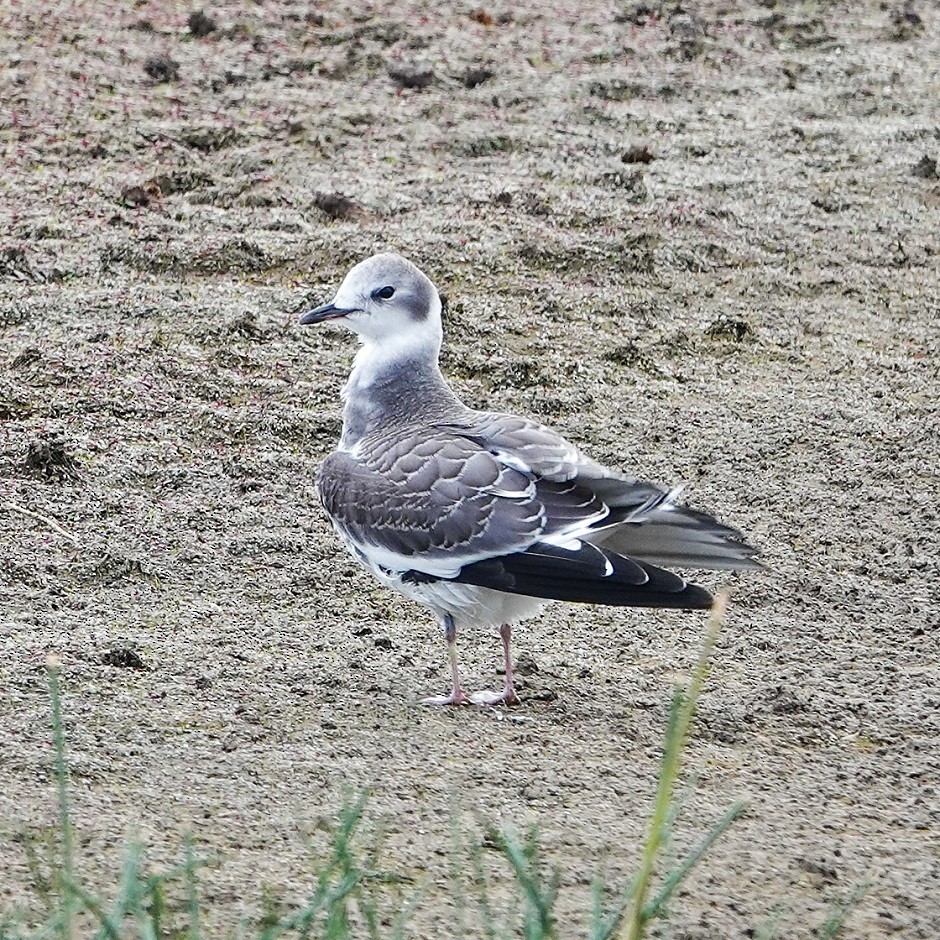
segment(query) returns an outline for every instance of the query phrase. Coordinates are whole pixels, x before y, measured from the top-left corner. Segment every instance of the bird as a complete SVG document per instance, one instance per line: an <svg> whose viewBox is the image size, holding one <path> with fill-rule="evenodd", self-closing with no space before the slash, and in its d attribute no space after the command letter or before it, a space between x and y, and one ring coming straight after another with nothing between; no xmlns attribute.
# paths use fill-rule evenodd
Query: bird
<svg viewBox="0 0 940 940"><path fill-rule="evenodd" d="M713 601L710 592L675 573L670 568L741 570L763 567L741 532L679 502L679 492L636 479L597 463L553 429L526 417L473 409L462 403L438 365L443 338L441 297L433 283L419 268L398 253L373 254L350 269L331 301L301 314L300 325L335 323L357 334L360 345L343 388L343 427L336 450L322 462L317 481L318 495L337 535L352 555L386 586L428 607L442 624L450 665L451 692L421 699L426 705L519 705L510 649L513 625L534 616L552 601L645 608L708 609ZM461 681L456 644L458 632L482 628L499 632L504 663L503 689L469 694Z"/></svg>

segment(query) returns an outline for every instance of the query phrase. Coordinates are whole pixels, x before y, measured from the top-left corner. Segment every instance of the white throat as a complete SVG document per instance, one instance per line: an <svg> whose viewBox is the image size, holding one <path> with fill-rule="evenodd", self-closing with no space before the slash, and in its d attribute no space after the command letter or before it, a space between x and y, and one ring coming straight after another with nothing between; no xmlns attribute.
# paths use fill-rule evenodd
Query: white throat
<svg viewBox="0 0 940 940"><path fill-rule="evenodd" d="M425 327L399 334L380 341L364 338L361 347L356 355L349 378L342 390L344 398L356 391L371 389L379 380L386 380L407 363L432 364L436 366L441 346L441 335L433 333Z"/></svg>

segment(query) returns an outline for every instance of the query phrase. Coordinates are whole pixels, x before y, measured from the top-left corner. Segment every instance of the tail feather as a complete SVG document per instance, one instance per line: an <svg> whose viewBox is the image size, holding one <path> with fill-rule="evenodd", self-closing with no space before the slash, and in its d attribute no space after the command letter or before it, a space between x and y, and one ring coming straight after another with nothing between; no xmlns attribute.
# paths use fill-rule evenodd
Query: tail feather
<svg viewBox="0 0 940 940"><path fill-rule="evenodd" d="M720 523L711 516L682 507L663 505L636 521L624 521L598 529L592 541L608 550L660 566L723 570L760 569L764 567L755 557L757 550L745 542L738 531Z"/></svg>

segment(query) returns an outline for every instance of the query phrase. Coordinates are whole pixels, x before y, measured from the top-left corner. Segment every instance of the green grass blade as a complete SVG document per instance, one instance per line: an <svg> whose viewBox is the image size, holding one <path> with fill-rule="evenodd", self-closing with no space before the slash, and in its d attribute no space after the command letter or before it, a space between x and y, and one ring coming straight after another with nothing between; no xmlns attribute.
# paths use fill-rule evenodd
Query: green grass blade
<svg viewBox="0 0 940 940"><path fill-rule="evenodd" d="M91 893L75 882L67 879L63 881L64 894L71 900L75 899L81 902L81 908L92 914L99 923L100 929L97 935L108 938L108 940L121 940L119 925L113 923L110 917L104 910L102 905Z"/></svg>
<svg viewBox="0 0 940 940"><path fill-rule="evenodd" d="M818 940L834 940L844 925L847 915L868 889L870 885L866 882L857 885L847 900L841 904L837 905L817 933Z"/></svg>
<svg viewBox="0 0 940 940"><path fill-rule="evenodd" d="M334 872L340 877L342 884L351 879L351 889L334 894L327 909L327 921L324 933L324 940L345 940L351 936L350 903L353 894L372 936L376 936L378 929L378 915L363 890L363 880L361 868L356 859L352 844L353 837L363 819L365 806L369 796L368 791L363 791L353 803L346 802L341 813L339 826L334 834L332 859L328 871L328 880Z"/></svg>
<svg viewBox="0 0 940 940"><path fill-rule="evenodd" d="M259 940L273 940L295 930L308 931L317 915L324 911L330 912L335 910L357 886L358 880L355 876L351 875L343 879L337 887L331 891L325 892L316 891L306 906L296 913L283 917L273 924L269 924L259 935ZM330 937L328 924L323 937Z"/></svg>
<svg viewBox="0 0 940 940"><path fill-rule="evenodd" d="M111 911L107 916L107 922L120 933L124 918L138 908L142 887L140 875L140 863L143 852L142 847L139 843L132 843L128 848L119 886L118 894ZM103 924L94 937L99 940L105 936L110 936L110 930Z"/></svg>
<svg viewBox="0 0 940 940"><path fill-rule="evenodd" d="M187 896L188 934L189 940L200 940L201 934L200 911L200 900L196 873L200 865L193 852L192 838L187 837L184 850L184 862L183 873Z"/></svg>
<svg viewBox="0 0 940 940"><path fill-rule="evenodd" d="M590 940L602 940L605 919L604 910L604 884L599 875L593 879L591 886L591 915Z"/></svg>
<svg viewBox="0 0 940 940"><path fill-rule="evenodd" d="M0 917L0 940L74 940L79 926L94 940L120 940L132 926L143 940L202 939L204 908L196 872L205 862L196 859L191 839L186 840L183 862L163 875L144 877L144 846L130 844L111 909L75 879L76 838L72 825L59 662L52 656L47 662L58 802L58 829L50 829L48 860L42 859L29 839L25 851L35 893L46 905L46 918L38 928L26 930L24 912ZM680 864L675 865L674 848L665 853L685 800L685 791L677 793L680 765L728 599L720 594L713 608L702 649L686 692L676 691L669 713L652 815L647 830L638 873L610 910L604 909L608 893L601 876L592 883L589 940L641 940L651 919L663 916L677 889L746 808L737 803L714 825ZM256 914L240 922L239 935L271 940L290 934L302 940L344 940L367 933L369 940L404 940L408 922L427 890L426 877L405 901L403 889L394 889L396 904L390 929L382 927L387 886L413 880L382 870L380 845L371 834L365 856L359 850L361 826L369 793L365 790L355 799L345 799L322 862L314 871L314 889L306 904L284 916L284 902L271 896L260 924ZM525 940L554 940L557 936L554 911L558 899L560 874L544 865L535 829L520 837L512 833L491 834L466 846L454 812L451 851L447 867L454 910L454 927L459 940L468 934L486 940L522 935ZM514 875L508 887L514 905L504 919L502 899L498 917L492 903L483 846L499 848ZM866 889L866 884L833 909L814 935L819 940L837 940L850 910ZM189 917L181 929L168 929L168 884L184 885L183 914ZM654 871L674 866L656 892L652 888ZM770 939L780 918L759 935ZM467 903L475 891L477 904Z"/></svg>
<svg viewBox="0 0 940 940"><path fill-rule="evenodd" d="M59 901L56 896L54 880L55 880L57 867L55 861L57 851L55 835L51 835L46 841L46 857L51 860L50 866L52 873L50 877L44 872L37 845L39 841L38 837L27 836L24 845L24 852L33 890L39 896L46 911L47 919L51 919L58 908Z"/></svg>
<svg viewBox="0 0 940 940"><path fill-rule="evenodd" d="M636 883L633 879L623 891L619 902L616 907L601 920L597 934L591 940L610 940L620 926L635 894Z"/></svg>
<svg viewBox="0 0 940 940"><path fill-rule="evenodd" d="M493 912L489 897L488 884L483 864L483 847L479 841L473 841L470 851L473 881L476 892L480 915L480 924L484 940L496 940L496 926Z"/></svg>
<svg viewBox="0 0 940 940"><path fill-rule="evenodd" d="M354 835L362 820L369 793L365 791L353 802L346 801L340 813L339 822L333 833L329 858L317 874L317 886L307 903L301 910L280 918L271 917L264 925L258 940L273 940L296 930L301 937L310 935L317 916L326 915L322 934L323 940L338 940L351 936L348 906L351 895L356 894L358 901L362 901L361 887L363 875L354 855L351 844ZM333 879L339 877L339 883L332 888ZM373 912L378 930L377 913Z"/></svg>
<svg viewBox="0 0 940 940"><path fill-rule="evenodd" d="M771 916L762 924L757 929L755 935L754 940L775 940L785 915L785 907L781 904L776 908Z"/></svg>
<svg viewBox="0 0 940 940"><path fill-rule="evenodd" d="M746 810L746 803L740 802L733 805L711 829L680 865L668 876L656 897L643 909L643 920L648 921L659 915L661 911L675 890L712 846Z"/></svg>
<svg viewBox="0 0 940 940"><path fill-rule="evenodd" d="M55 757L55 773L58 793L59 827L61 842L60 875L62 883L74 884L74 837L71 820L68 791L68 767L66 758L64 724L62 715L60 686L59 682L60 662L57 656L49 655L46 661L47 678L50 698ZM61 914L58 920L58 933L62 940L71 940L73 933L73 895L65 890L61 890Z"/></svg>
<svg viewBox="0 0 940 940"><path fill-rule="evenodd" d="M405 931L409 919L416 908L424 893L426 886L430 879L429 876L420 882L408 900L401 908L396 916L392 929L390 940L404 940L405 936Z"/></svg>
<svg viewBox="0 0 940 940"><path fill-rule="evenodd" d="M464 888L463 869L462 863L466 855L466 849L461 836L460 813L455 800L451 806L451 839L448 863L448 871L450 895L453 904L455 935L456 940L462 940L466 934L466 919L465 915L466 901L466 896Z"/></svg>
<svg viewBox="0 0 940 940"><path fill-rule="evenodd" d="M679 772L680 758L687 740L693 714L704 684L708 666L727 605L727 595L722 593L716 596L695 670L685 694L677 691L671 708L653 813L645 841L632 904L621 935L624 940L641 940L646 922L645 913L655 862L666 839L674 792Z"/></svg>
<svg viewBox="0 0 940 940"><path fill-rule="evenodd" d="M142 940L162 940L163 928L162 930L163 920L166 909L165 881L163 877L149 878L145 886L144 897L149 898L149 902L138 906L137 914Z"/></svg>
<svg viewBox="0 0 940 940"><path fill-rule="evenodd" d="M11 914L0 917L0 940L26 940L26 934L22 933L17 924L18 917L15 909Z"/></svg>
<svg viewBox="0 0 940 940"><path fill-rule="evenodd" d="M401 879L393 873L384 871L382 867L382 854L387 834L386 827L381 822L371 834L368 846L365 851L365 866L361 872L361 884L358 895L368 927L370 940L381 940L381 927L382 889L389 884L399 884Z"/></svg>
<svg viewBox="0 0 940 940"><path fill-rule="evenodd" d="M526 940L541 940L555 936L554 921L552 910L559 880L556 872L545 890L539 884L537 857L537 845L534 835L530 834L526 842L522 843L513 835L504 833L500 837L500 846L510 865L522 890L526 904L525 929Z"/></svg>
<svg viewBox="0 0 940 940"><path fill-rule="evenodd" d="M161 940L160 925L160 921L153 918L150 907L138 904L133 911L137 922L141 940Z"/></svg>

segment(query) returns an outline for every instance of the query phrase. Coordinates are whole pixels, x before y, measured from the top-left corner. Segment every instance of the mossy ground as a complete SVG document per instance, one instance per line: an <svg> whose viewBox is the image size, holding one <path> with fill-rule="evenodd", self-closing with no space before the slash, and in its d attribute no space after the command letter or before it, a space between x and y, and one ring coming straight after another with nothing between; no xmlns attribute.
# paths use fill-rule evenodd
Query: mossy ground
<svg viewBox="0 0 940 940"><path fill-rule="evenodd" d="M427 712L413 702L447 683L441 637L425 613L368 581L337 544L314 499L315 469L338 435L338 394L352 351L347 336L297 327L297 310L328 296L351 264L387 246L404 252L432 275L449 298L446 364L470 404L543 415L598 459L667 484L685 483L689 499L741 527L764 549L768 572L739 579L690 752L692 817L710 821L740 797L752 805L674 906L672 935L697 940L748 935L781 909L788 936L802 937L860 882L872 883L846 923L850 937L933 937L940 914L937 675L939 190L935 176L940 20L929 4L714 2L495 6L483 15L458 4L213 4L216 29L195 37L183 6L101 2L71 6L24 3L2 7L0 232L0 908L29 897L23 838L41 837L55 818L43 661L50 650L61 656L81 865L90 876L110 877L128 836L141 837L156 861L174 859L187 831L217 861L203 873L214 929L229 928L270 888L278 897L302 896L308 847L349 788L371 787L393 868L418 875L446 864L455 804L471 825L538 824L547 855L563 868L562 930L571 937L603 859L614 884L635 868L673 679L691 668L701 623L692 615L556 607L518 632L517 651L533 658L520 711ZM474 688L492 681L499 654L495 637L465 636L461 652ZM448 936L452 902L432 888L416 919L417 936ZM325 212L323 194L342 193L360 208L342 220ZM404 89L399 75L431 67L428 86ZM131 649L147 668L122 667L121 649Z"/></svg>

